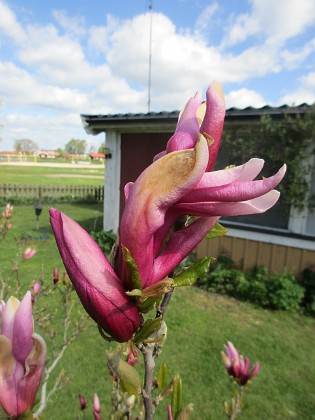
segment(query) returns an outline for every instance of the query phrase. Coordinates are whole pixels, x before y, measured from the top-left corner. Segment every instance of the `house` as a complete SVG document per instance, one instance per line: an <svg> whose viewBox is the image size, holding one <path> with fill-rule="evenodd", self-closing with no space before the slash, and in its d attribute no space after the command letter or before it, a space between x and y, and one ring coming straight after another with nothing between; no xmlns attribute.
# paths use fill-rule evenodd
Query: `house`
<svg viewBox="0 0 315 420"><path fill-rule="evenodd" d="M33 152L33 156L39 158L50 159L54 159L58 157L59 155L59 153L55 151L51 150L37 150Z"/></svg>
<svg viewBox="0 0 315 420"><path fill-rule="evenodd" d="M103 153L89 153L89 156L91 160L101 160L105 159L105 154Z"/></svg>
<svg viewBox="0 0 315 420"><path fill-rule="evenodd" d="M256 265L266 266L272 272L279 272L285 269L294 273L299 273L304 268L315 264L315 213L306 206L300 213L294 209L284 212L280 205L268 211L265 215L227 220L221 220L222 224L229 229L228 234L221 238L202 241L196 250L198 258L205 255L217 257L222 254L228 255L236 262L242 264L244 268L250 268ZM120 216L123 210L124 204L123 188L127 182L134 181L143 170L151 163L154 156L165 148L166 143L174 131L178 119L179 111L141 114L91 115L80 115L87 134L93 134L106 133L106 146L110 152L111 158L106 161L106 169L104 211L104 230L118 231ZM250 107L241 110L234 108L227 110L224 130L231 130L235 133L247 133L259 127L262 115L270 115L275 119L282 119L285 114L294 116L308 111L309 107L304 104L296 107L285 106L276 108L267 106L258 109ZM315 194L315 177L314 170L308 181L311 185L311 192ZM313 155L310 163L315 169L315 156Z"/></svg>

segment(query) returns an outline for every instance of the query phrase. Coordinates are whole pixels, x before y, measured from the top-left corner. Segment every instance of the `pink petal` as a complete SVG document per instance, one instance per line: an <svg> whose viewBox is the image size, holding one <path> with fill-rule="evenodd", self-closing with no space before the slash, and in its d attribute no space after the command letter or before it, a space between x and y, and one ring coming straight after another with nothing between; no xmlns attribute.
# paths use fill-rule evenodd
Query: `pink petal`
<svg viewBox="0 0 315 420"><path fill-rule="evenodd" d="M280 183L284 176L286 171L286 165L284 165L276 174L268 178L265 178L261 180L240 182L238 181L223 186L203 188L196 188L184 197L182 199L183 202L190 202L188 203L197 202L210 201L217 202L215 201L223 202L246 201L263 195L276 187Z"/></svg>
<svg viewBox="0 0 315 420"><path fill-rule="evenodd" d="M232 216L254 214L262 213L271 208L278 201L280 194L277 190L273 190L262 196L254 199L242 202L209 202L187 203L181 203L174 206L174 207L183 214L189 214L195 216Z"/></svg>
<svg viewBox="0 0 315 420"><path fill-rule="evenodd" d="M179 118L175 133L169 140L167 144L167 153L175 151L194 148L196 143L198 139L199 127L198 121L196 117L196 113L197 109L201 103L201 97L199 91L194 97L189 100Z"/></svg>
<svg viewBox="0 0 315 420"><path fill-rule="evenodd" d="M26 373L17 382L18 408L18 413L23 413L27 409L32 409L34 405L36 396L40 383L45 365L46 355L47 350L45 342L42 337L37 334L33 334L33 346L32 351L26 361Z"/></svg>
<svg viewBox="0 0 315 420"><path fill-rule="evenodd" d="M8 299L7 303L2 302L2 313L1 330L1 334L6 336L7 337L12 341L13 337L13 333L14 321L16 313L17 310L20 304L19 300L12 296Z"/></svg>
<svg viewBox="0 0 315 420"><path fill-rule="evenodd" d="M14 373L17 363L12 354L12 344L8 337L0 335L0 405L5 411L8 415L17 417L19 413L17 411L17 405L16 390L14 380Z"/></svg>
<svg viewBox="0 0 315 420"><path fill-rule="evenodd" d="M200 218L196 220L187 227L173 233L165 248L155 260L154 263L152 276L145 285L147 286L156 282L164 278L171 273L182 260L190 253L209 231L217 221L219 217L212 217L210 218Z"/></svg>
<svg viewBox="0 0 315 420"><path fill-rule="evenodd" d="M32 304L32 298L31 293L29 290L25 295L18 308L16 312L13 329L12 350L14 357L24 366L26 358L30 353L32 349L33 345L32 335L34 330L33 329Z"/></svg>
<svg viewBox="0 0 315 420"><path fill-rule="evenodd" d="M219 148L221 136L223 128L225 115L225 103L223 91L221 86L218 82L213 82L208 89L206 95L206 109L205 114L200 130L200 134L207 133L214 141L209 147L209 161L207 167L207 171L211 171L215 163Z"/></svg>
<svg viewBox="0 0 315 420"><path fill-rule="evenodd" d="M127 341L138 328L142 321L137 309L132 300L126 296L124 287L117 276L97 244L83 228L69 217L59 211L54 209L50 209L51 222L58 247L66 269L70 278L85 309L92 318L97 322L113 337L118 341Z"/></svg>
<svg viewBox="0 0 315 420"><path fill-rule="evenodd" d="M196 185L196 189L206 188L211 187L216 187L226 185L236 181L250 181L254 179L261 171L264 165L264 161L261 159L254 158L249 160L249 161L242 165L212 172L206 172L202 177L198 184Z"/></svg>

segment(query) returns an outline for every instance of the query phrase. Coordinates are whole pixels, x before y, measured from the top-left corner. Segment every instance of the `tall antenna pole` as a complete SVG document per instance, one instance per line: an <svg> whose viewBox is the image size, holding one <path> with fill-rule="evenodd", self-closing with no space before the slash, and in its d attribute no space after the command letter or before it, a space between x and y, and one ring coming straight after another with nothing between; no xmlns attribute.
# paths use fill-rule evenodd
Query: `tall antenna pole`
<svg viewBox="0 0 315 420"><path fill-rule="evenodd" d="M148 80L148 104L147 102L148 108L148 113L150 112L151 100L151 74L152 54L152 26L153 6L153 1L151 0L149 2L150 21L150 25L149 44L149 61Z"/></svg>

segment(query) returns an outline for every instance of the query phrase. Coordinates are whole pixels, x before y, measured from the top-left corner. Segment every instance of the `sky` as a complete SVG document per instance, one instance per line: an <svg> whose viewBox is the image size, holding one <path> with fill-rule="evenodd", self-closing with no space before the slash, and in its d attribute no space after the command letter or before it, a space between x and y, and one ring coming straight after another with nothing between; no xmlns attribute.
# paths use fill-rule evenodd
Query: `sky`
<svg viewBox="0 0 315 420"><path fill-rule="evenodd" d="M50 2L39 0L0 0L0 150L13 150L14 142L20 139L31 139L44 149L64 148L65 144L73 138L85 139L90 147L98 148L104 140L104 134L96 136L86 135L79 114L104 114L148 112L149 53L150 49L150 21L151 25L151 111L167 111L180 110L188 99L199 90L204 95L208 85L215 79L222 84L226 97L226 107L261 107L265 105L278 106L315 102L315 0L152 0L152 14L149 9L150 0L55 0Z"/></svg>

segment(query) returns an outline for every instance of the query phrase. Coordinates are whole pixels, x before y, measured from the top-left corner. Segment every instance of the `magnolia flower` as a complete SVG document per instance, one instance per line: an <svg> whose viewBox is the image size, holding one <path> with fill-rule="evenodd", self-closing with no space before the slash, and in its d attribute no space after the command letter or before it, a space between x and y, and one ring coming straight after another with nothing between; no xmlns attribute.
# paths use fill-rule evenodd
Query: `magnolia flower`
<svg viewBox="0 0 315 420"><path fill-rule="evenodd" d="M224 347L226 353L222 352L223 361L228 371L229 375L233 376L238 383L242 386L246 384L251 378L258 374L260 367L259 363L257 362L251 372L250 369L250 361L246 356L245 360L242 355L239 355L232 342L228 342Z"/></svg>
<svg viewBox="0 0 315 420"><path fill-rule="evenodd" d="M14 297L10 297L7 303L1 301L0 309L0 404L8 416L17 417L23 413L26 409L32 409L40 382L45 364L46 352L46 346L44 340L38 334L34 333L32 314L31 292L28 291L21 302Z"/></svg>
<svg viewBox="0 0 315 420"><path fill-rule="evenodd" d="M23 255L23 259L26 260L27 260L33 257L37 252L36 250L29 247L24 251Z"/></svg>
<svg viewBox="0 0 315 420"><path fill-rule="evenodd" d="M3 217L8 219L9 218L11 217L13 210L13 206L12 206L8 203L7 203L5 208L2 214Z"/></svg>
<svg viewBox="0 0 315 420"><path fill-rule="evenodd" d="M208 88L206 105L202 102L199 94L190 99L179 119L175 133L168 142L166 150L158 155L155 160L138 178L135 182L127 184L125 188L126 203L120 226L120 252L118 268L120 276L128 288L132 287L123 260L122 246L128 248L137 265L143 287L145 288L165 278L198 244L221 216L228 216L261 213L273 206L279 198L279 192L274 190L284 176L286 168L284 165L274 176L260 180L254 180L264 166L264 161L260 159L252 159L240 166L212 172L219 146L225 114L225 106L223 94L220 86L215 82ZM195 216L187 223L181 223L186 216Z"/></svg>
<svg viewBox="0 0 315 420"><path fill-rule="evenodd" d="M125 294L124 286L103 254L99 246L83 228L69 217L59 211L54 209L49 209L51 223L59 251L70 279L87 313L109 334L117 341L121 342L128 341L141 324L142 319L132 299Z"/></svg>
<svg viewBox="0 0 315 420"><path fill-rule="evenodd" d="M96 393L94 394L93 409L94 419L96 420L100 420L101 418L100 414L101 412L101 408L99 398L97 394Z"/></svg>

